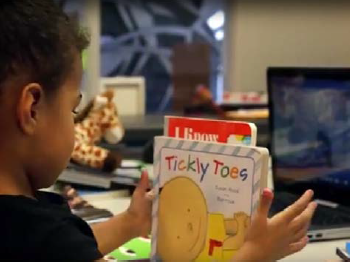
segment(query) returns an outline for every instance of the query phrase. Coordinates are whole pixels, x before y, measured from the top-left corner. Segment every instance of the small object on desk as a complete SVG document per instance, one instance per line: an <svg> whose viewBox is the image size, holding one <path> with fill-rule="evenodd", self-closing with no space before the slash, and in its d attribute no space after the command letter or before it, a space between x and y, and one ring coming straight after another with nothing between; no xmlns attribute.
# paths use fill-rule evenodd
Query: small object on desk
<svg viewBox="0 0 350 262"><path fill-rule="evenodd" d="M126 243L108 255L116 259L119 261L125 261L132 260L134 261L147 260L150 258L151 248L151 242L150 238L139 237L139 238L132 239L132 240Z"/></svg>
<svg viewBox="0 0 350 262"><path fill-rule="evenodd" d="M268 103L268 96L266 92L225 92L223 98L223 104L232 104L230 105L239 104L246 104L263 105L267 105Z"/></svg>
<svg viewBox="0 0 350 262"><path fill-rule="evenodd" d="M336 254L344 261L350 261L350 256L348 252L346 252L348 251L337 247L336 250ZM347 243L347 247L348 245L350 243Z"/></svg>
<svg viewBox="0 0 350 262"><path fill-rule="evenodd" d="M224 117L227 119L235 120L254 119L267 119L269 116L269 110L267 109L246 109L248 110L244 110L230 111L226 112L226 116Z"/></svg>
<svg viewBox="0 0 350 262"><path fill-rule="evenodd" d="M144 165L142 161L137 160L133 160L127 159L129 160L124 159L121 163L121 168L126 169L139 169Z"/></svg>
<svg viewBox="0 0 350 262"><path fill-rule="evenodd" d="M112 217L113 215L109 210L97 208L93 206L88 202L80 196L76 190L70 186L65 186L63 189L62 196L66 199L71 210L73 214L74 214L85 220L87 223L91 224L104 221Z"/></svg>
<svg viewBox="0 0 350 262"><path fill-rule="evenodd" d="M192 100L193 106L202 106L202 108L206 108L205 112L210 112L220 117L224 117L225 113L219 105L215 102L212 94L209 88L204 85L198 85L196 89Z"/></svg>
<svg viewBox="0 0 350 262"><path fill-rule="evenodd" d="M346 252L350 254L350 242L346 242Z"/></svg>

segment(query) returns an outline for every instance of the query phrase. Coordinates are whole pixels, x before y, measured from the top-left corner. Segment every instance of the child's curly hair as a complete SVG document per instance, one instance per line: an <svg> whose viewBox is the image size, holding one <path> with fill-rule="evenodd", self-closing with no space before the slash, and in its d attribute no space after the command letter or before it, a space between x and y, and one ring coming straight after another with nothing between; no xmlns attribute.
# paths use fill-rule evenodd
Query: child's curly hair
<svg viewBox="0 0 350 262"><path fill-rule="evenodd" d="M0 2L0 96L3 86L10 84L13 78L18 76L25 77L26 81L31 82L36 82L42 85L45 91L49 92L58 88L63 82L71 70L75 55L80 53L89 45L89 38L85 31L80 28L76 22L71 20L52 0L8 0Z"/></svg>

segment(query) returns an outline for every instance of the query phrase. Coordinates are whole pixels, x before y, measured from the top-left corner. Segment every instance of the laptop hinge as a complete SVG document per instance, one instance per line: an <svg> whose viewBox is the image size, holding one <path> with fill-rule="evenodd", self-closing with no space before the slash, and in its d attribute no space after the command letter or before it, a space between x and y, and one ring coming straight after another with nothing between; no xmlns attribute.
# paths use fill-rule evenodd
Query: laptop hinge
<svg viewBox="0 0 350 262"><path fill-rule="evenodd" d="M322 206L324 206L332 208L338 208L339 204L329 201L325 200L317 199L313 200L318 204Z"/></svg>

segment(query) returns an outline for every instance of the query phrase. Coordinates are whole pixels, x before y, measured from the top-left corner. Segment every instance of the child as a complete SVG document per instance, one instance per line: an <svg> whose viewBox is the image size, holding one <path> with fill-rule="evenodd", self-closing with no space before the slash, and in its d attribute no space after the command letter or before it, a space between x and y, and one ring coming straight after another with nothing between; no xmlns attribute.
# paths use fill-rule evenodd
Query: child
<svg viewBox="0 0 350 262"><path fill-rule="evenodd" d="M0 260L51 261L92 261L101 259L106 254L132 238L148 234L150 230L151 202L147 189L149 184L147 175L143 175L133 195L130 207L123 213L106 222L90 227L85 222L71 214L60 197L56 195L36 191L53 184L68 162L74 145L74 115L81 98L78 87L82 76L81 53L88 43L86 36L51 0L17 0L13 1L0 1L0 191L0 243ZM245 243L235 260L252 260L266 261L275 260L300 250L307 244L306 231L316 206L311 200L312 192L308 191L297 202L268 221L267 216L272 199L272 192L265 189L258 213L255 217Z"/></svg>

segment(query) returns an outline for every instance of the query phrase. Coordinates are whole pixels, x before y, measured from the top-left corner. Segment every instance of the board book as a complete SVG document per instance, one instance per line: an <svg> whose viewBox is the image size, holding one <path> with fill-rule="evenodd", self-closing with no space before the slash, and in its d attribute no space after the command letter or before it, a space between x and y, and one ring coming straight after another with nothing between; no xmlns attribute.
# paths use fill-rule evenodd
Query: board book
<svg viewBox="0 0 350 262"><path fill-rule="evenodd" d="M268 165L268 149L237 144L198 141L165 136L155 138L154 161L154 188L156 197L153 203L152 214L152 242L151 261L227 261L231 259L243 243L246 231L250 223L250 219L258 205L262 188L266 187L266 181ZM166 133L171 135L170 127Z"/></svg>
<svg viewBox="0 0 350 262"><path fill-rule="evenodd" d="M207 119L193 118L170 116L165 116L164 132L164 136L180 138L191 140L236 144L241 144L255 146L257 138L257 128L255 124L246 122L230 121Z"/></svg>

